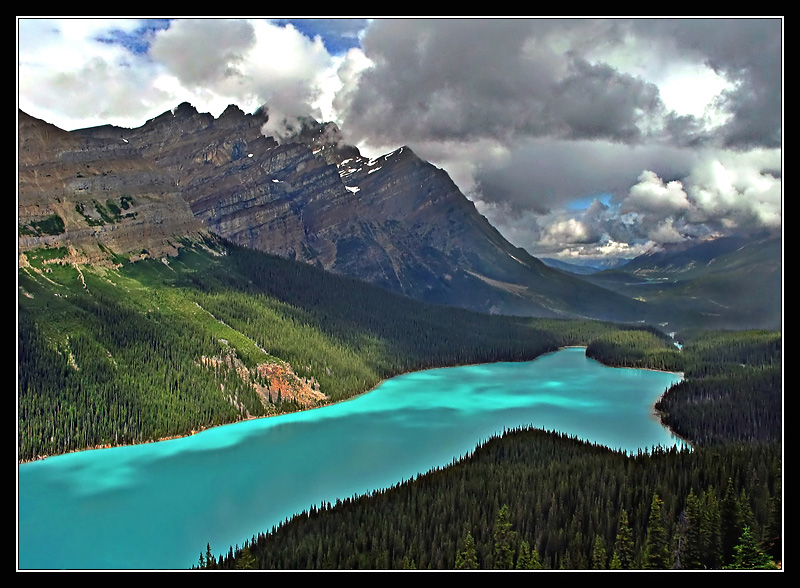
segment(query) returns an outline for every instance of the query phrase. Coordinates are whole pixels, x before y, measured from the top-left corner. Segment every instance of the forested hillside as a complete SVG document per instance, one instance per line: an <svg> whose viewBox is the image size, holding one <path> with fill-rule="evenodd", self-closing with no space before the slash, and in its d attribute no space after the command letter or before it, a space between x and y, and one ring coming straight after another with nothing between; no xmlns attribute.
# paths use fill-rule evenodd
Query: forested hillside
<svg viewBox="0 0 800 588"><path fill-rule="evenodd" d="M18 447L20 460L92 447L152 441L250 417L274 414L341 400L369 390L386 377L423 368L505 360L526 360L565 345L582 344L618 326L587 321L550 321L486 315L453 308L429 306L356 280L334 275L310 266L212 240L184 245L177 257L120 264L115 268L58 264L68 252L56 249L28 253L19 273L19 420Z"/></svg>
<svg viewBox="0 0 800 588"><path fill-rule="evenodd" d="M771 561L780 558L780 444L733 445L688 452L671 451L629 456L552 433L526 428L492 439L460 462L378 493L315 506L272 531L266 531L217 557L209 545L201 549L200 564L211 568L314 569L498 569L523 568L532 569L714 569L751 563L735 559L745 527Z"/></svg>
<svg viewBox="0 0 800 588"><path fill-rule="evenodd" d="M773 332L687 332L682 351L655 329L595 332L586 353L613 365L681 369L687 378L667 392L658 406L664 421L694 444L694 451L661 450L630 456L553 433L533 429L511 431L478 447L473 455L388 490L331 504L318 505L283 525L243 541L243 545L217 556L209 547L200 554L199 567L286 569L422 568L623 569L706 569L745 568L776 569L782 557L782 480L781 335Z"/></svg>

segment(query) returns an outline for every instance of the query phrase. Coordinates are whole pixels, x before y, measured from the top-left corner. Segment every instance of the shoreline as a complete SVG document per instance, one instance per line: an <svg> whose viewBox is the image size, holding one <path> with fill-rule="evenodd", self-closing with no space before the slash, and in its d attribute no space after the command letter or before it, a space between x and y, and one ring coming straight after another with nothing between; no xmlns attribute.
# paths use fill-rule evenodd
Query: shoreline
<svg viewBox="0 0 800 588"><path fill-rule="evenodd" d="M49 458L81 452L141 445L190 437L208 430L224 426L238 424L253 420L269 418L313 410L353 400L375 390L388 380L407 374L429 370L486 365L487 362L447 365L407 370L382 379L369 389L340 400L306 408L302 410L257 416L252 416L229 422L216 425L200 427L184 434L179 434L161 438L133 443L99 445L77 449L72 449L63 453L37 456L33 458L24 460L18 460L18 466L45 460ZM530 359L518 360L500 360L488 363L518 363L532 361L549 354L556 353L565 349L576 348L586 349L587 345L566 345L555 350L542 353ZM680 375L682 380L684 376L683 372L675 372L650 368L640 368L629 366L614 366L590 358L604 366L619 369L635 369ZM682 438L661 422L662 426L666 428L676 437L691 447L690 442ZM658 415L658 410L653 413Z"/></svg>

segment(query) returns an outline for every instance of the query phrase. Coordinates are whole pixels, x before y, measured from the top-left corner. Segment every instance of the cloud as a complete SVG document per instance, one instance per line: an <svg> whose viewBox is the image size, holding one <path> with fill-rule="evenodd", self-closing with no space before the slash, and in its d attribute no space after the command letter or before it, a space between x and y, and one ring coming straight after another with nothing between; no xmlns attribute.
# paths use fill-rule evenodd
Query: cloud
<svg viewBox="0 0 800 588"><path fill-rule="evenodd" d="M782 182L775 170L780 168L780 150L758 150L746 153L726 152L705 152L682 179L667 181L651 170L644 170L629 189L606 204L597 198L586 209L572 210L563 207L537 213L527 210L515 210L506 202L479 202L479 209L515 243L538 255L559 255L563 257L598 257L611 255L611 251L629 256L651 247L728 234L780 229L782 222Z"/></svg>
<svg viewBox="0 0 800 588"><path fill-rule="evenodd" d="M273 23L279 26L290 25L312 39L319 37L330 54L339 56L346 54L349 50L360 47L360 41L364 31L370 25L370 19L340 18L326 18L310 19L296 18L294 19L272 19Z"/></svg>
<svg viewBox="0 0 800 588"><path fill-rule="evenodd" d="M477 198L490 201L503 200L518 208L529 208L545 214L554 208L567 207L571 201L602 193L622 195L635 183L643 170L649 168L663 177L678 178L689 173L695 156L683 149L656 144L631 146L603 141L549 140L538 138L519 142L505 152L507 156L479 162L475 169Z"/></svg>
<svg viewBox="0 0 800 588"><path fill-rule="evenodd" d="M242 70L247 57L256 44L256 37L253 25L247 21L239 20L223 20L190 19L174 21L166 30L159 33L151 44L150 57L159 63L183 85L190 89L196 88L213 87L224 93L232 93L226 88L241 81L247 76Z"/></svg>
<svg viewBox="0 0 800 588"><path fill-rule="evenodd" d="M141 25L138 21L115 20L112 27L105 21L86 19L70 19L62 21L24 19L19 21L20 52L19 61L19 106L28 113L68 129L109 123L126 124L141 124L153 103L164 104L170 97L168 93L152 85L151 81L158 73L159 67L121 44L108 42L108 33L112 30L123 32L134 30Z"/></svg>
<svg viewBox="0 0 800 588"><path fill-rule="evenodd" d="M701 162L687 179L687 190L692 206L688 219L695 223L705 223L729 229L751 230L763 227L776 228L782 225L782 179L774 172L781 169L780 150L757 150L743 154L723 153Z"/></svg>
<svg viewBox="0 0 800 588"><path fill-rule="evenodd" d="M637 212L645 214L649 213L661 216L679 214L688 209L690 205L686 194L680 181L671 181L666 183L652 171L646 170L638 177L638 183L631 187L628 195L621 204L620 209L622 213Z"/></svg>
<svg viewBox="0 0 800 588"><path fill-rule="evenodd" d="M509 240L535 253L559 251L565 255L632 253L647 245L736 230L781 226L782 19L342 19L197 19L169 21L108 19L19 19L19 106L28 113L68 129L106 123L135 127L184 101L216 116L232 103L249 113L264 105L271 116L267 132L280 137L291 119L304 115L339 123L343 137L371 157L407 144L421 157L443 168Z"/></svg>
<svg viewBox="0 0 800 588"><path fill-rule="evenodd" d="M358 88L336 104L346 125L363 140L380 144L437 140L462 141L489 138L500 140L536 137L596 139L633 144L650 138L679 145L716 141L720 145L773 146L780 135L780 75L780 19L725 21L735 31L732 37L715 20L437 19L429 20L377 20L363 38L363 49L373 66L363 71ZM703 97L704 106L680 98L688 94ZM662 85L675 111L665 103L658 84ZM738 46L734 36L745 41Z"/></svg>
<svg viewBox="0 0 800 588"><path fill-rule="evenodd" d="M319 102L333 82L337 82L336 71L343 59L330 56L320 37L310 38L291 25L280 26L266 20L210 19L199 18L160 22L110 19L20 20L20 108L67 129L106 123L137 126L184 101L192 103L198 110L218 115L231 103L250 113L266 103L276 124L286 118L329 114Z"/></svg>
<svg viewBox="0 0 800 588"><path fill-rule="evenodd" d="M672 46L680 49L682 55L696 57L717 74L728 81L728 85L720 94L715 104L717 109L729 115L727 121L719 127L716 136L722 146L737 148L777 148L781 143L782 99L782 20L775 18L756 18L752 19L651 19L632 21L632 27L637 33L648 34L663 40L669 39Z"/></svg>

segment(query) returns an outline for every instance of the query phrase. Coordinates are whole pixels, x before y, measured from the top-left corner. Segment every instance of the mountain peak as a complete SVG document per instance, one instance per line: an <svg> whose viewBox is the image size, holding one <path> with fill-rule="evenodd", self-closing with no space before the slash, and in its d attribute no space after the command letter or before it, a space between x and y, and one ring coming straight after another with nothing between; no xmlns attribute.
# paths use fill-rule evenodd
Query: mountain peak
<svg viewBox="0 0 800 588"><path fill-rule="evenodd" d="M183 102L174 109L173 114L176 119L190 117L199 114L197 110L193 105L188 102Z"/></svg>
<svg viewBox="0 0 800 588"><path fill-rule="evenodd" d="M357 148L346 144L337 125L307 117L296 119L292 136L280 142L261 133L269 112L266 106L247 116L237 105L229 105L217 120L186 102L134 129L85 129L67 135L80 140L94 138L90 150L83 150L52 192L37 191L35 169L20 179L20 192L30 199L40 198L41 208L25 208L28 230L41 232L45 218L57 210L70 234L70 227L105 222L102 231L86 232L87 238L123 236L119 228L130 225L132 237L136 234L127 196L131 195L140 221L148 209L160 215L154 226L173 227L168 218L178 213L178 201L189 207L192 220L233 243L312 264L426 301L488 312L545 316L591 316L629 320L640 317L641 306L550 269L509 243L458 189L446 172L423 160L405 145L373 160L361 156ZM172 202L173 213L160 206L144 207L154 202ZM119 217L102 216L102 210L112 205ZM62 156L49 151L54 167ZM170 238L163 230L157 236ZM186 231L191 225L181 220Z"/></svg>

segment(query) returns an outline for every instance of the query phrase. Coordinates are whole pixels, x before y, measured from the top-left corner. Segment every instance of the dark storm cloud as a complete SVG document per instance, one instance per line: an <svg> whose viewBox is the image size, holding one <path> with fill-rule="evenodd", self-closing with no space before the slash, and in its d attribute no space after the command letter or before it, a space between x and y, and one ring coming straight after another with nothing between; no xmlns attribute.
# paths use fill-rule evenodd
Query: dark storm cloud
<svg viewBox="0 0 800 588"><path fill-rule="evenodd" d="M531 25L528 21L496 20L381 20L374 23L363 40L364 52L376 65L363 74L349 104L342 104L347 124L354 133L394 143L402 136L406 140L463 140L481 137L504 137L524 127L533 133L545 132L546 125L542 115L547 98L556 81L554 69L559 66L550 57L532 60L526 53L525 44L530 35Z"/></svg>
<svg viewBox="0 0 800 588"><path fill-rule="evenodd" d="M376 65L364 73L348 104L341 104L350 129L378 141L406 140L473 140L480 137L505 139L522 136L550 136L570 138L595 138L631 142L641 139L647 116L659 115L663 109L656 87L605 64L590 64L579 53L601 44L617 44L619 32L615 21L473 20L377 21L362 41L365 53Z"/></svg>
<svg viewBox="0 0 800 588"><path fill-rule="evenodd" d="M544 111L552 135L575 139L601 139L626 143L638 143L644 138L648 118L660 115L664 109L656 86L630 75L622 75L613 68L605 64L593 65L579 58L570 61L569 74L555 87Z"/></svg>
<svg viewBox="0 0 800 588"><path fill-rule="evenodd" d="M377 20L363 39L363 49L375 65L363 73L357 89L344 96L337 106L354 137L378 144L432 140L460 141L487 138L502 140L523 137L588 138L633 144L653 138L679 145L707 144L715 138L698 117L670 112L662 101L657 87L651 82L622 71L612 64L598 61L606 54L629 50L632 60L637 49L645 47L657 55L661 47L671 56L703 62L734 85L717 102L731 117L718 132L717 143L723 146L774 146L780 142L780 94L781 24L780 20L656 20L447 19L443 20Z"/></svg>
<svg viewBox="0 0 800 588"><path fill-rule="evenodd" d="M643 169L652 169L662 177L677 178L687 175L692 168L693 156L685 150L664 146L631 146L588 141L558 141L539 139L531 139L519 145L502 164L478 169L475 176L479 198L486 202L503 201L515 209L528 208L543 213L564 206L567 201L600 193L621 195L634 185Z"/></svg>
<svg viewBox="0 0 800 588"><path fill-rule="evenodd" d="M733 116L718 132L724 146L745 148L758 147L779 147L781 143L782 97L782 20L774 18L757 19L722 19L636 20L631 23L632 30L641 35L652 36L671 43L684 54L697 56L716 72L735 84L732 89L724 91L718 105Z"/></svg>

